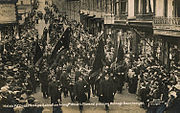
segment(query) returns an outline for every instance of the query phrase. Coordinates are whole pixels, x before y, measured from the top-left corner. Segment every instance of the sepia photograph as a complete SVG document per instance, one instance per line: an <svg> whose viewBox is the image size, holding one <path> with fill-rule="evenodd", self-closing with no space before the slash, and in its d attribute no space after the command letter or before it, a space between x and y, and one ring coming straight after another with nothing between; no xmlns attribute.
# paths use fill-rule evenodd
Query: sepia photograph
<svg viewBox="0 0 180 113"><path fill-rule="evenodd" d="M180 113L180 0L0 0L0 113Z"/></svg>

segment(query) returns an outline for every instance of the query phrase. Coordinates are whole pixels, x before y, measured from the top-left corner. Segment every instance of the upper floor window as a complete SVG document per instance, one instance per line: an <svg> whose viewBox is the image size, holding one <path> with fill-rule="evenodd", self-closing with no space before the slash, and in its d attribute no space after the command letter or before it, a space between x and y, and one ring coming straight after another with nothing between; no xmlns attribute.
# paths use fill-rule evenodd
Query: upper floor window
<svg viewBox="0 0 180 113"><path fill-rule="evenodd" d="M175 15L176 17L180 17L180 1L178 0L176 0L174 4L175 4Z"/></svg>
<svg viewBox="0 0 180 113"><path fill-rule="evenodd" d="M128 5L127 2L128 4L127 0L120 0L120 13L123 14L127 14L128 9L127 6Z"/></svg>
<svg viewBox="0 0 180 113"><path fill-rule="evenodd" d="M139 15L140 14L149 14L154 13L155 5L155 0L136 0L136 5L135 3L136 7L135 5L136 11Z"/></svg>
<svg viewBox="0 0 180 113"><path fill-rule="evenodd" d="M166 0L164 0L164 16L167 17L167 16L168 8L167 10L168 6L168 1Z"/></svg>
<svg viewBox="0 0 180 113"><path fill-rule="evenodd" d="M154 11L153 4L154 6L153 0L143 0L143 13L145 14L152 13Z"/></svg>
<svg viewBox="0 0 180 113"><path fill-rule="evenodd" d="M114 3L114 11L115 15L118 15L119 11L119 0L116 0Z"/></svg>
<svg viewBox="0 0 180 113"><path fill-rule="evenodd" d="M21 1L21 5L23 5L23 1Z"/></svg>

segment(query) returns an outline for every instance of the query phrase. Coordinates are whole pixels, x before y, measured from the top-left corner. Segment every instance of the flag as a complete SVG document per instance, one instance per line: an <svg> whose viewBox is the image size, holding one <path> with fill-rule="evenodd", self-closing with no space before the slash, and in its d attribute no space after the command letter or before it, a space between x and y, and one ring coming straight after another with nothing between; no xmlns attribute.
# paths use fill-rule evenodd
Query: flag
<svg viewBox="0 0 180 113"><path fill-rule="evenodd" d="M56 56L58 50L63 47L63 48L67 48L68 50L70 41L70 36L71 28L70 27L66 29L62 36L57 43L54 48L51 55L51 59L53 56Z"/></svg>
<svg viewBox="0 0 180 113"><path fill-rule="evenodd" d="M48 32L46 28L43 30L42 41L42 43L46 44L47 40L47 32Z"/></svg>
<svg viewBox="0 0 180 113"><path fill-rule="evenodd" d="M68 27L64 33L64 37L63 35L62 40L64 48L69 49L70 39L70 37L72 29L69 27Z"/></svg>
<svg viewBox="0 0 180 113"><path fill-rule="evenodd" d="M53 62L57 55L58 50L62 49L61 50L61 51L65 49L69 49L70 39L71 28L69 27L68 27L63 34L55 46L50 57L50 63L49 61L50 64L53 63Z"/></svg>
<svg viewBox="0 0 180 113"><path fill-rule="evenodd" d="M98 70L102 68L103 68L104 65L103 62L105 60L105 56L104 47L103 39L101 38L98 45L96 52L95 59L93 65L93 71L92 69L93 72Z"/></svg>
<svg viewBox="0 0 180 113"><path fill-rule="evenodd" d="M0 52L2 55L4 50L4 46L1 42L0 44Z"/></svg>
<svg viewBox="0 0 180 113"><path fill-rule="evenodd" d="M38 43L39 42L35 42L35 46L34 44L35 48L35 52L33 60L33 61L35 65L38 61L43 55L43 53Z"/></svg>
<svg viewBox="0 0 180 113"><path fill-rule="evenodd" d="M59 54L58 53L55 59L54 58L51 66L53 68L57 66L59 61L61 58L60 58L64 53L65 55L66 50L64 49L63 48Z"/></svg>
<svg viewBox="0 0 180 113"><path fill-rule="evenodd" d="M117 54L117 62L123 61L124 57L124 53L123 48L120 42Z"/></svg>

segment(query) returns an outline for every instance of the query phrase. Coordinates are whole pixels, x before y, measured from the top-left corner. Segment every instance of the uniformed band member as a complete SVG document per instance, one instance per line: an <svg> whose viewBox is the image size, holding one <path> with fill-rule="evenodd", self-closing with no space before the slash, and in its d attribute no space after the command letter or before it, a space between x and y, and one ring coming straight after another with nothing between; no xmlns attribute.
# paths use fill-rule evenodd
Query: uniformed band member
<svg viewBox="0 0 180 113"><path fill-rule="evenodd" d="M69 75L68 74L70 73L67 73L67 69L64 69L60 77L60 79L62 86L62 91L64 94L65 99L67 96L68 98L68 92L70 80L69 82Z"/></svg>
<svg viewBox="0 0 180 113"><path fill-rule="evenodd" d="M132 66L136 62L134 59L130 59L129 68L124 69L124 62L118 63L122 66L113 73L109 67L104 71L100 69L95 76L91 77L88 70L92 70L92 63L95 58L95 53L98 43L99 37L93 36L86 32L82 24L75 21L69 21L66 17L55 13L59 12L55 4L51 6L45 6L45 15L41 12L37 12L33 9L25 19L25 23L20 30L20 36L16 41L15 36L11 36L10 34L15 34L13 30L7 29L3 35L5 35L5 40L0 46L0 82L0 112L10 113L15 111L11 108L3 109L1 105L13 103L17 105L21 99L26 100L20 96L24 95L29 96L36 91L36 82L40 81L42 93L44 98L51 97L51 103L56 104L61 103L61 90L63 93L66 98L69 90L72 101L78 100L80 112L83 110L83 102L87 102L90 97L88 94L88 99L86 93L90 93L90 82L93 87L94 83L97 90L93 90L93 94L99 96L99 101L106 104L105 107L107 111L109 108L109 103L114 101L114 97L117 89L121 94L124 82L128 82L128 92L135 94L137 91L140 98L145 104L146 108L154 113L157 111L160 113L166 108L168 113L177 113L173 110L179 108L179 94L178 89L170 90L173 86L177 84L175 70L172 72L168 72L165 67L159 64L152 57L149 62L148 59L138 60L138 64L142 64L140 66L136 65ZM54 66L47 64L52 50L63 33L66 28L68 28L67 34L62 39L65 48L64 52L57 50L56 62ZM42 62L40 62L38 66L39 70L37 73L34 67L32 69L32 74L29 69L33 62L33 57L37 53L32 51L35 45L32 43L37 43L44 48ZM39 23L39 19L44 19L47 25L48 21L50 25L45 27L43 33L45 40L48 36L47 33L49 33L50 43L42 45L43 41L40 41L38 31L34 25ZM82 75L83 71L81 70L75 74L74 80L69 77L73 74L67 69L57 75L53 73L49 74L49 72L59 66L61 72L64 67L62 66L68 67L67 63L72 66L77 72L80 67L86 68L87 74ZM103 56L108 56L107 61L103 61L102 65L111 65L113 58L112 58L114 49L110 34L108 37L106 48L106 53L110 53ZM163 104L152 109L151 104L158 101L159 99L166 103L169 103L167 107ZM53 106L53 112L61 113L61 109L60 106L57 107ZM26 98L28 102L33 104L35 103L34 98ZM26 109L28 112L37 113L31 109ZM173 91L171 96L166 95ZM130 71L126 74L127 69ZM38 40L34 40L36 36ZM15 80L8 80L13 78ZM137 70L141 70L138 73ZM49 5L47 2L46 0L46 4Z"/></svg>
<svg viewBox="0 0 180 113"><path fill-rule="evenodd" d="M44 70L41 74L40 72L40 77L41 89L43 93L43 98L48 98L49 97L48 92L48 85L49 81L47 69L45 67Z"/></svg>
<svg viewBox="0 0 180 113"><path fill-rule="evenodd" d="M84 101L85 103L87 101L87 97L85 93L85 86L86 88L85 84L86 86L85 81L82 81L84 80L80 77L79 77L77 82L75 83L75 87L74 91L75 89L76 100L78 101L79 105L79 110L82 111L83 109L83 105L82 105Z"/></svg>
<svg viewBox="0 0 180 113"><path fill-rule="evenodd" d="M58 99L60 99L61 102L61 98L60 93L59 91L57 82L55 77L53 77L51 82L49 84L48 89L49 95L51 98L51 103L57 104L58 103Z"/></svg>
<svg viewBox="0 0 180 113"><path fill-rule="evenodd" d="M51 104L55 104L53 105L57 104L56 105L60 104L62 100L61 99L61 92L59 90L58 85L56 81L56 77L52 77L52 80L49 84L49 88L48 92L49 90L49 95L51 98ZM62 113L61 106L53 106L53 113Z"/></svg>
<svg viewBox="0 0 180 113"><path fill-rule="evenodd" d="M104 74L101 80L99 85L100 85L99 91L100 89L99 94L99 101L103 103L105 103L105 109L108 110L109 110L109 104L114 101L114 90L115 90L113 81L110 75L109 68L106 69L108 70L105 70Z"/></svg>
<svg viewBox="0 0 180 113"><path fill-rule="evenodd" d="M119 62L121 63L117 63L120 64L116 67L114 68L116 68L114 74L114 75L116 79L115 79L117 91L119 91L119 93L122 93L122 90L127 77L126 78L127 74L127 67L124 61Z"/></svg>
<svg viewBox="0 0 180 113"><path fill-rule="evenodd" d="M138 76L137 76L135 72L134 73L132 69L129 69L128 76L128 84L129 88L128 89L129 93L134 93L135 95L137 88Z"/></svg>

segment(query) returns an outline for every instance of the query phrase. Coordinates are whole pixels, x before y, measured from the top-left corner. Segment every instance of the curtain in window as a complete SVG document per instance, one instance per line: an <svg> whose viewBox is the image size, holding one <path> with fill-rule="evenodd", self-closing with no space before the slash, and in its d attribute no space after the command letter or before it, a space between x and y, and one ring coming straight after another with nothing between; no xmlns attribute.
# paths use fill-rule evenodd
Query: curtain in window
<svg viewBox="0 0 180 113"><path fill-rule="evenodd" d="M120 1L121 3L120 2L121 6L120 5L121 9L121 14L126 14L127 12L127 0L122 0Z"/></svg>
<svg viewBox="0 0 180 113"><path fill-rule="evenodd" d="M150 0L151 11L154 12L154 0Z"/></svg>
<svg viewBox="0 0 180 113"><path fill-rule="evenodd" d="M146 0L145 4L146 6L146 13L150 13L154 12L154 7L153 9L154 5L153 0Z"/></svg>

